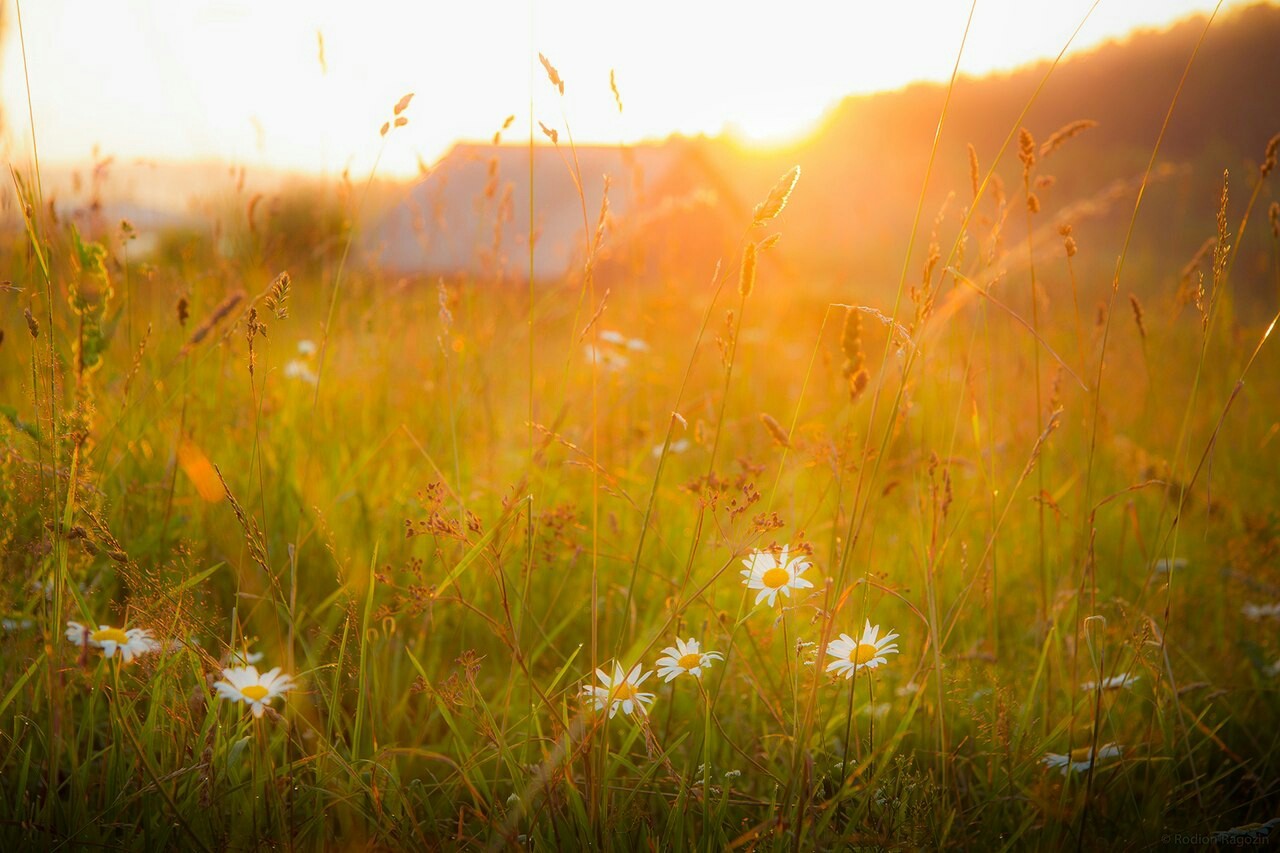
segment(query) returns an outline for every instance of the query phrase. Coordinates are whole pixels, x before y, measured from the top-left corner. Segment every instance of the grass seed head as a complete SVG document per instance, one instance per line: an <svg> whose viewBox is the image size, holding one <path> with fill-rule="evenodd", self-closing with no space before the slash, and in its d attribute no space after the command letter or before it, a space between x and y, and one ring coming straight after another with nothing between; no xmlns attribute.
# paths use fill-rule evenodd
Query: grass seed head
<svg viewBox="0 0 1280 853"><path fill-rule="evenodd" d="M976 200L979 192L980 184L979 162L975 147L972 143L968 144L969 174L973 196Z"/></svg>
<svg viewBox="0 0 1280 853"><path fill-rule="evenodd" d="M1034 138L1030 132L1024 127L1019 130L1019 158L1023 165L1024 177L1028 176L1035 165L1036 161L1036 148Z"/></svg>
<svg viewBox="0 0 1280 853"><path fill-rule="evenodd" d="M1136 294L1130 293L1129 299L1137 328L1143 341L1147 337L1144 320L1144 312L1141 303Z"/></svg>
<svg viewBox="0 0 1280 853"><path fill-rule="evenodd" d="M777 217L782 211L787 203L800 175L800 167L796 165L779 179L771 190L766 200L755 207L753 213L753 226L762 225Z"/></svg>
<svg viewBox="0 0 1280 853"><path fill-rule="evenodd" d="M745 247L740 271L739 290L740 295L745 298L750 295L754 287L756 273L758 246L754 241L749 241Z"/></svg>
<svg viewBox="0 0 1280 853"><path fill-rule="evenodd" d="M1261 167L1261 173L1263 177L1268 176L1271 171L1273 171L1277 164L1277 155L1280 150L1280 133L1278 133L1269 140L1264 153L1264 157Z"/></svg>
<svg viewBox="0 0 1280 853"><path fill-rule="evenodd" d="M550 62L544 54L540 53L538 55L540 61L543 66L552 85L556 87L562 97L564 93L564 82L557 70Z"/></svg>
<svg viewBox="0 0 1280 853"><path fill-rule="evenodd" d="M1040 148L1039 154L1042 159L1051 154L1067 141L1085 131L1097 126L1099 122L1092 120L1077 120L1066 125L1053 133Z"/></svg>
<svg viewBox="0 0 1280 853"><path fill-rule="evenodd" d="M776 419L771 414L761 412L759 416L761 421L775 442L779 445L785 448L791 448L791 443L786 431Z"/></svg>

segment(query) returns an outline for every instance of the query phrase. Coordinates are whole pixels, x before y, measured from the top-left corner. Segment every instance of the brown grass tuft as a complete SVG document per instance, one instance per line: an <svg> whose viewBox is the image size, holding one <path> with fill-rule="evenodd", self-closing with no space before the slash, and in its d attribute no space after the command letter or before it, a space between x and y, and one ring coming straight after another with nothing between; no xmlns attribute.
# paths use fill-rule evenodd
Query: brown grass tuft
<svg viewBox="0 0 1280 853"><path fill-rule="evenodd" d="M1087 130L1097 126L1099 122L1092 120L1078 120L1069 123L1053 133L1041 146L1039 153L1042 158L1047 157L1068 140Z"/></svg>

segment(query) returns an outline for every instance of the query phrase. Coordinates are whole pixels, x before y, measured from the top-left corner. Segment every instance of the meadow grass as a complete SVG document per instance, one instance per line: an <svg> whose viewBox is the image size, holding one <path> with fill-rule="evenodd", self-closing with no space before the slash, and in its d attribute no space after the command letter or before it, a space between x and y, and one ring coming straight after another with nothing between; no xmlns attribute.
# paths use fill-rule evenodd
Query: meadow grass
<svg viewBox="0 0 1280 853"><path fill-rule="evenodd" d="M37 170L11 173L22 226L4 244L6 358L0 365L0 538L6 618L0 669L0 834L5 849L508 848L567 849L1123 848L1236 841L1278 815L1279 529L1274 466L1280 366L1266 341L1275 320L1245 315L1230 276L1242 230L1269 228L1259 210L1270 168L1225 179L1214 244L1179 294L1138 286L1122 259L1102 288L1078 286L1076 238L1003 247L998 232L1014 216L1038 234L1037 174L1082 126L1070 125L1039 148L1019 120L1009 130L1023 164L1021 196L989 196L999 164L973 164L972 197L924 232L924 189L896 294L854 286L836 303L779 279L763 261L786 226L786 198L822 176L788 172L743 222L742 250L691 292L656 281L602 287L595 264L608 240L607 204L593 224L584 196L582 275L520 288L473 280L400 282L352 253L370 182L346 197L339 251L290 259L288 275L256 245L231 254L198 239L147 261L129 255L131 228L59 220L43 201ZM67 632L67 621L149 630L130 664ZM280 696L214 686L257 654L296 682ZM698 668L677 648L663 677L618 682L657 669L665 648L698 640ZM757 602L776 585L783 547L792 563L785 594ZM1002 278L1004 251L1028 255L1027 273ZM384 144L402 122L403 99L383 129ZM565 167L578 168L566 122Z"/></svg>

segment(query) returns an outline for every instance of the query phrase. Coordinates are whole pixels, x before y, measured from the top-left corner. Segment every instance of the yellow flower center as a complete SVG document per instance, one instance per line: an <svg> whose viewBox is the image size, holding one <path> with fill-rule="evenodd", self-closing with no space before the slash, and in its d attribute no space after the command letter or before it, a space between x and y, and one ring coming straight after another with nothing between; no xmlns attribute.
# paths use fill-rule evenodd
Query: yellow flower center
<svg viewBox="0 0 1280 853"><path fill-rule="evenodd" d="M778 589L787 584L790 579L790 574L786 569L775 567L764 572L762 576L762 581L765 586L771 589Z"/></svg>
<svg viewBox="0 0 1280 853"><path fill-rule="evenodd" d="M259 684L251 684L241 688L240 692L246 697L252 701L259 701L268 695L269 689Z"/></svg>
<svg viewBox="0 0 1280 853"><path fill-rule="evenodd" d="M1071 751L1069 755L1071 761L1075 762L1090 761L1092 754L1092 748L1089 746L1082 746Z"/></svg>
<svg viewBox="0 0 1280 853"><path fill-rule="evenodd" d="M128 643L128 636L124 630L117 628L107 628L96 631L91 634L91 640L97 643L113 642L119 645L123 645Z"/></svg>
<svg viewBox="0 0 1280 853"><path fill-rule="evenodd" d="M613 699L617 701L624 701L630 699L635 699L636 693L636 689L634 685L628 682L623 682L616 685L613 690Z"/></svg>
<svg viewBox="0 0 1280 853"><path fill-rule="evenodd" d="M877 656L879 649L873 644L863 643L856 646L852 651L850 655L850 661L858 666L867 662Z"/></svg>
<svg viewBox="0 0 1280 853"><path fill-rule="evenodd" d="M679 658L676 662L678 666L686 670L690 670L699 667L701 663L701 654L697 653L690 653Z"/></svg>

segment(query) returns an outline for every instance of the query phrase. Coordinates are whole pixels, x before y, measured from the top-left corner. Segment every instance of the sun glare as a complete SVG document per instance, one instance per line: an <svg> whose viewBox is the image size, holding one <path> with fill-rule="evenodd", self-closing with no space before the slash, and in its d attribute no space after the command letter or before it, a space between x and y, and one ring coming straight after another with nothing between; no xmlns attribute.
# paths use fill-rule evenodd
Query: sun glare
<svg viewBox="0 0 1280 853"><path fill-rule="evenodd" d="M727 134L749 145L777 145L802 138L841 97L949 76L970 9L966 3L847 4L800 2L782 11L770 4L656 2L642 7L573 2L415 4L315 2L254 3L246 0L188 3L135 0L126 11L117 5L45 0L22 6L32 106L42 159L48 162L85 162L96 145L104 155L165 160L215 160L320 172L367 168L379 154L377 130L389 105L407 91L417 92L411 124L382 155L381 171L410 176L461 139L488 140L510 114L517 116L508 138L527 138L533 119L570 130L579 142L620 143L680 134ZM1089 2L1028 3L994 0L977 4L960 68L980 74L1057 54L1088 11ZM1212 6L1210 0L1140 0L1096 9L1076 41L1078 48ZM1 61L7 156L21 158L32 149L17 18L10 6ZM538 83L537 51L551 57L568 82L563 101ZM610 91L610 72L615 72L622 111Z"/></svg>

